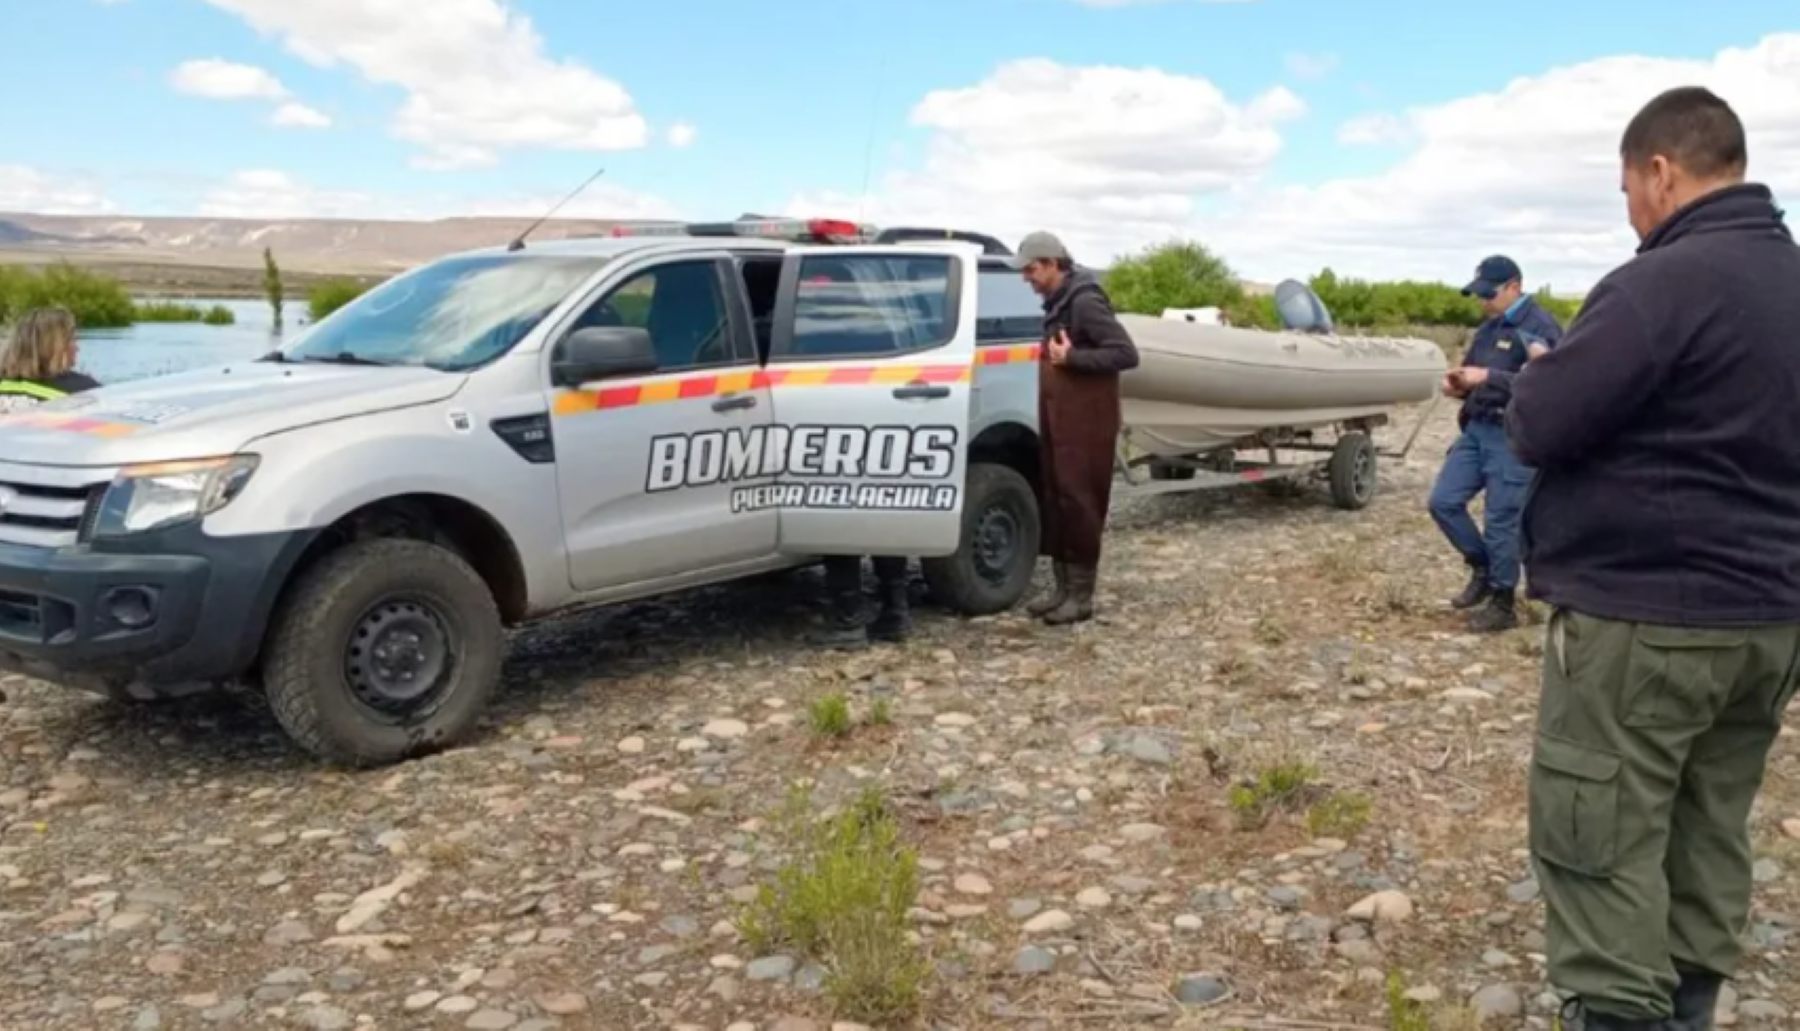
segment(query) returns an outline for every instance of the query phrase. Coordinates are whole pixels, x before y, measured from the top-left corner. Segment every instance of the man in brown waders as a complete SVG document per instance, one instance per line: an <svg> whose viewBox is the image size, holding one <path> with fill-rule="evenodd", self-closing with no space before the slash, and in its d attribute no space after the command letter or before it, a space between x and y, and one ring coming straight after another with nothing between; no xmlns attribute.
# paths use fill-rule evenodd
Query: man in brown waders
<svg viewBox="0 0 1800 1031"><path fill-rule="evenodd" d="M1093 273L1076 267L1061 240L1047 232L1034 232L1025 238L1012 262L1044 301L1044 341L1039 370L1039 422L1043 508L1042 553L1052 560L1055 579L1054 593L1028 606L1028 614L1054 626L1084 621L1093 617L1096 578L1113 477L1116 441L1121 428L1120 374L1138 366L1138 352Z"/></svg>

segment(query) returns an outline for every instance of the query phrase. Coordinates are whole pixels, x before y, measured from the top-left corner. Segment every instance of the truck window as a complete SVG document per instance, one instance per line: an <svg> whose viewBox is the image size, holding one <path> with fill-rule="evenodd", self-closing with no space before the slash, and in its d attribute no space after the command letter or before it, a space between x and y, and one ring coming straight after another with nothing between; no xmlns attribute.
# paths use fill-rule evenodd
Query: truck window
<svg viewBox="0 0 1800 1031"><path fill-rule="evenodd" d="M571 327L570 331L599 326L621 326L643 329L649 332L658 357L659 371L669 372L735 363L739 358L735 351L717 262L709 259L661 264L636 274L590 306Z"/></svg>
<svg viewBox="0 0 1800 1031"><path fill-rule="evenodd" d="M444 258L376 287L309 329L281 353L286 361L341 361L345 355L382 364L425 366L451 371L471 369L508 352L573 292L604 267L608 258L518 254Z"/></svg>
<svg viewBox="0 0 1800 1031"><path fill-rule="evenodd" d="M811 256L801 260L793 337L776 359L809 360L856 357L877 358L942 346L955 335L955 314L950 310L951 286L957 275L957 259L951 256L855 256Z"/></svg>
<svg viewBox="0 0 1800 1031"><path fill-rule="evenodd" d="M1018 272L1010 269L983 269L979 276L977 345L1039 343L1042 335L1042 300L1022 278Z"/></svg>

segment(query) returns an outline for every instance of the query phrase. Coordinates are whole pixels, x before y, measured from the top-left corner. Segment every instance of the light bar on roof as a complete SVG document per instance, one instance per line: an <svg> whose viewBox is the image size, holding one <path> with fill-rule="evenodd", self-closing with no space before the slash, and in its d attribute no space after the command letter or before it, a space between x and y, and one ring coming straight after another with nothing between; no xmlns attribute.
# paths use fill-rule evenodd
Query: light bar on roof
<svg viewBox="0 0 1800 1031"><path fill-rule="evenodd" d="M609 233L614 237L665 236L713 237L729 236L781 240L803 243L841 243L874 241L876 228L844 220L822 219L746 219L723 222L673 224L665 223L621 224L613 227Z"/></svg>

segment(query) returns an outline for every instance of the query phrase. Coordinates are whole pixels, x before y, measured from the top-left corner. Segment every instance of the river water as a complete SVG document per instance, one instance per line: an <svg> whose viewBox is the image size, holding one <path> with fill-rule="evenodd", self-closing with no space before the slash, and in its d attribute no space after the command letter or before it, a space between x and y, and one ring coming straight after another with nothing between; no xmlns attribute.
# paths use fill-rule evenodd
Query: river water
<svg viewBox="0 0 1800 1031"><path fill-rule="evenodd" d="M197 323L143 323L117 330L83 330L80 335L80 369L104 383L122 382L256 357L280 345L284 337L275 333L271 306L263 300L197 298L181 300L206 309L218 304L233 310L237 320L233 326L214 326ZM285 337L290 339L303 328L308 312L305 301L284 304Z"/></svg>

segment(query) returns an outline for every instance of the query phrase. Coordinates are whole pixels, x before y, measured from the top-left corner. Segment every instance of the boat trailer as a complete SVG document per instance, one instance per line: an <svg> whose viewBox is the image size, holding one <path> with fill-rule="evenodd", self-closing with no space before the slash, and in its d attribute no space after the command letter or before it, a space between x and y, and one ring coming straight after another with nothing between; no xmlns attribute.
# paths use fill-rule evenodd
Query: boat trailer
<svg viewBox="0 0 1800 1031"><path fill-rule="evenodd" d="M1377 458L1384 457L1403 460L1409 455L1442 397L1435 394L1420 414L1404 444L1396 450L1381 451L1374 445L1373 432L1391 421L1388 412L1331 423L1327 440L1317 440L1317 428L1274 427L1208 450L1180 455L1131 454L1129 426L1121 433L1115 452L1115 468L1123 483L1120 496L1141 497L1178 494L1255 484L1314 478L1326 481L1333 504L1343 510L1360 510L1373 501L1378 481ZM1240 457L1240 452L1260 452L1267 456L1260 461ZM1284 460L1282 452L1320 456Z"/></svg>

